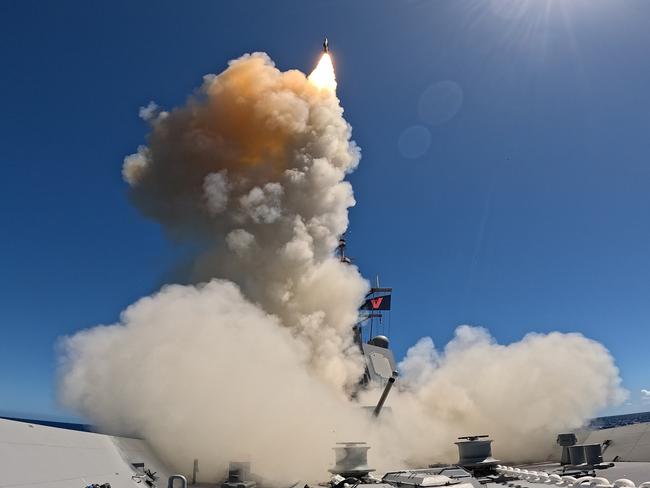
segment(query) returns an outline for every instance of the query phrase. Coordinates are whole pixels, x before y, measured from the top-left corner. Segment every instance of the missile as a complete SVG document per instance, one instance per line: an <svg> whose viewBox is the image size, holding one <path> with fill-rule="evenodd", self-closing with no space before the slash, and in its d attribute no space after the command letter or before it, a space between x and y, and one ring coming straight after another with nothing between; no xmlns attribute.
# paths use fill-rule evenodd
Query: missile
<svg viewBox="0 0 650 488"><path fill-rule="evenodd" d="M323 43L323 51L324 53L328 53L329 51L329 45L327 37L325 37Z"/></svg>

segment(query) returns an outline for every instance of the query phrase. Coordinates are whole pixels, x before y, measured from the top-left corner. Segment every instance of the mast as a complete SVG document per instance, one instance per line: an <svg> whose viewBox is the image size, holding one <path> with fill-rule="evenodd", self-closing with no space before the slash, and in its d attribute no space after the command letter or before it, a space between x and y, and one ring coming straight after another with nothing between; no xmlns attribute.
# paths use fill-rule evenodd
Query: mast
<svg viewBox="0 0 650 488"><path fill-rule="evenodd" d="M371 287L365 298L360 310L359 320L354 326L354 342L361 347L364 340L368 341L372 339L374 330L384 335L390 334L390 325L389 314L391 307L391 303L392 287L381 287L379 275L377 273L375 281L375 286ZM338 245L336 249L336 255L341 263L352 264L351 258L346 255L346 244L345 233L339 239ZM364 338L364 329L368 330L367 337Z"/></svg>
<svg viewBox="0 0 650 488"><path fill-rule="evenodd" d="M353 338L366 362L365 372L359 383L359 388L363 388L371 383L385 386L384 395L377 407L375 415L377 415L390 388L395 380L396 363L392 352L389 348L390 316L392 291L392 287L381 287L378 273L375 279L375 285L370 288L359 310L358 320L353 327ZM352 259L346 255L346 247L347 243L344 235L341 235L336 250L336 255L341 263L352 265ZM357 394L353 391L352 396Z"/></svg>
<svg viewBox="0 0 650 488"><path fill-rule="evenodd" d="M344 234L339 238L339 242L338 245L336 249L337 255L340 261L341 262L347 264L352 264L352 262L350 258L346 256L345 252L346 244L345 234Z"/></svg>

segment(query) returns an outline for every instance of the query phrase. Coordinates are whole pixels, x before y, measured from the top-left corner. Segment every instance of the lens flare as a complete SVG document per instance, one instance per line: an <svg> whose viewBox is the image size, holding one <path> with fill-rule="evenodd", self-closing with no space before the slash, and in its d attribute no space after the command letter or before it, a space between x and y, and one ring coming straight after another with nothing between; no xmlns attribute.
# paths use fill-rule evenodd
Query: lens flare
<svg viewBox="0 0 650 488"><path fill-rule="evenodd" d="M332 91L335 91L337 86L334 69L331 57L329 53L324 53L318 63L316 67L308 77L309 81L311 82L320 89L324 89Z"/></svg>

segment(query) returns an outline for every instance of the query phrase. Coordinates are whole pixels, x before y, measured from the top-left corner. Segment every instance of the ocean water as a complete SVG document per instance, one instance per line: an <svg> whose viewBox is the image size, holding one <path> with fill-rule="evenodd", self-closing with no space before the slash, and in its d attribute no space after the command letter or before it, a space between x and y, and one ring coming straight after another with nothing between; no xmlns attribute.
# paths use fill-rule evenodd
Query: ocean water
<svg viewBox="0 0 650 488"><path fill-rule="evenodd" d="M650 422L650 412L642 412L638 413L595 418L590 421L589 428L596 429L603 429L639 423Z"/></svg>
<svg viewBox="0 0 650 488"><path fill-rule="evenodd" d="M633 424L650 422L650 412L640 412L637 413L613 416L599 417L593 419L588 423L587 428L597 430L628 425ZM0 416L0 418L10 420L61 428L72 430L91 432L96 432L93 426L85 424L69 423L44 420L20 418L9 416Z"/></svg>

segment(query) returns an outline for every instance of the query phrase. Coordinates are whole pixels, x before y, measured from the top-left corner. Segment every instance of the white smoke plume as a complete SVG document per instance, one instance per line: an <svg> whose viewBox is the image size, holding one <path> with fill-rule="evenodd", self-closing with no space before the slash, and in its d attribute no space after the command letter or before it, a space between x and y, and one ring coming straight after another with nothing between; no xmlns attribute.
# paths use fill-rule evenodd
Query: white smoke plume
<svg viewBox="0 0 650 488"><path fill-rule="evenodd" d="M143 298L123 312L120 324L101 326L81 332L67 340L66 347L70 367L62 381L64 399L89 416L99 425L111 431L142 434L176 469L186 473L191 470L194 458L199 459L202 480L223 476L229 460L252 460L256 472L284 482L324 473L331 457L330 447L341 438L341 433L366 420L342 395L333 394L331 387L310 373L310 352L307 344L293 338L289 329L282 326L278 320L244 298L237 286L228 281L214 280L204 285L194 286L169 285L151 297Z"/></svg>
<svg viewBox="0 0 650 488"><path fill-rule="evenodd" d="M420 464L430 462L433 455L447 461L455 455L454 439L460 435L489 434L494 441L494 455L509 461L531 461L545 459L552 453L556 434L581 426L605 406L623 402L626 393L621 389L619 373L610 354L601 344L576 333L527 334L521 341L506 345L499 345L486 329L479 327L461 326L456 329L455 336L442 351L436 351L432 339L424 338L411 348L400 365L402 390L392 405L399 419L416 419L416 425L406 426L416 432L424 426L431 436L413 436L417 440L410 459Z"/></svg>
<svg viewBox="0 0 650 488"><path fill-rule="evenodd" d="M247 298L273 314L311 349L312 370L338 388L353 385L359 374L359 358L351 344L350 326L356 319L358 305L367 290L367 285L354 267L344 266L333 257L338 238L348 227L347 209L355 203L350 185L342 179L358 165L360 151L350 139L351 129L342 116L342 111L334 92L318 89L299 71L280 72L265 54L256 53L233 61L225 72L218 76L207 76L198 94L184 106L153 120L148 146L139 148L138 153L126 158L122 174L131 186L131 198L146 215L161 222L172 236L188 239L199 239L206 251L197 259L193 277L200 282L216 276L237 282Z"/></svg>
<svg viewBox="0 0 650 488"><path fill-rule="evenodd" d="M495 453L519 458L541 454L558 431L577 427L599 409L620 397L619 376L611 357L601 345L576 334L529 335L520 342L501 347L481 328L462 327L443 351L436 351L430 338L417 343L401 364L402 378L389 403L394 413L373 424L359 406L376 402L378 391L365 391L357 401L349 397L364 367L351 333L368 286L355 267L340 263L333 255L339 236L348 228L347 209L355 203L346 175L356 167L361 157L334 91L311 81L300 71L280 72L265 54L255 53L231 62L223 74L206 76L202 88L183 106L167 112L150 103L141 114L152 126L146 145L124 159L123 174L133 202L145 215L160 222L172 238L188 240L201 246L191 272L195 285L170 285L126 308L117 324L92 328L62 340L61 400L106 430L142 434L177 471L189 472L194 458L199 459L203 481L219 479L230 460L251 459L256 472L279 482L325 478L334 442L361 439L372 443L371 462L380 469L454 459L453 438L468 433L491 433L495 439ZM542 439L538 444L523 446L524 437Z"/></svg>

